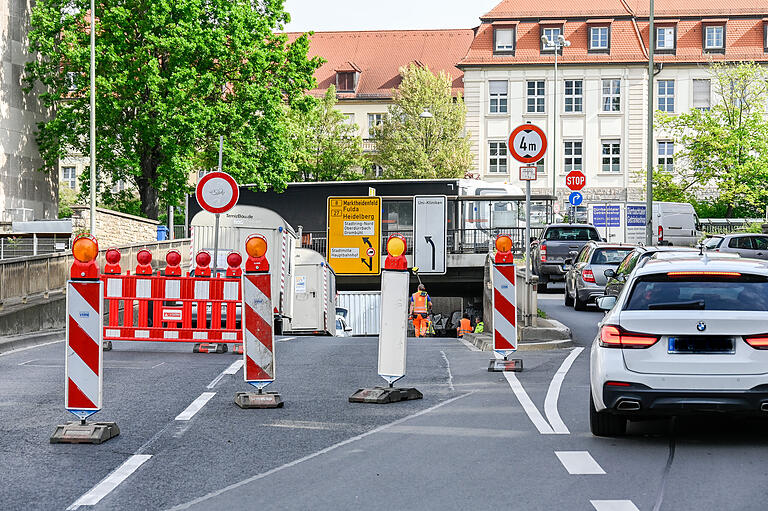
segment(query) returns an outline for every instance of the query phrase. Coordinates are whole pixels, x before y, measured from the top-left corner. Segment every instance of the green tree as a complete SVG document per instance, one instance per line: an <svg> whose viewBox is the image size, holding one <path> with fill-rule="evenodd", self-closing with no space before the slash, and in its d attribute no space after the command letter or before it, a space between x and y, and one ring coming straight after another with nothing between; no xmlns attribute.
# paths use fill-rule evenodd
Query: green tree
<svg viewBox="0 0 768 511"><path fill-rule="evenodd" d="M721 210L727 218L737 213L752 216L761 214L768 201L768 121L766 114L768 73L759 64L749 62L733 65L716 63L711 65L713 104L710 110L695 110L677 115L658 112L657 127L674 139L676 150L676 173L674 177L660 170L654 174L654 198L658 200L688 200L704 196L713 188L717 190L717 196L703 202L706 208Z"/></svg>
<svg viewBox="0 0 768 511"><path fill-rule="evenodd" d="M357 134L358 126L346 123L344 114L334 108L337 103L335 87L332 85L320 99L307 96L301 105L296 102L290 116L291 120L293 146L292 161L295 167L293 178L302 181L326 181L359 179L363 176L358 170L367 163L362 154L362 140Z"/></svg>
<svg viewBox="0 0 768 511"><path fill-rule="evenodd" d="M388 115L380 126L373 131L377 154L374 161L384 167L383 178L451 178L464 177L472 163L469 138L464 129L466 110L462 97L452 97L452 78L443 71L436 75L426 68L413 64L401 70L402 83L394 92L394 104L389 109Z"/></svg>
<svg viewBox="0 0 768 511"><path fill-rule="evenodd" d="M242 183L251 183L261 189L283 186L289 176L291 144L286 110L293 101L314 85L313 73L320 59L307 57L309 42L303 35L290 44L286 35L276 34L289 19L280 0L102 0L97 3L96 45L97 59L97 171L113 182L122 179L137 185L143 216L157 219L161 202L178 205L189 188L189 172L216 166L219 135L225 135L224 167ZM70 150L89 155L89 0L37 0L31 16L30 49L40 56L26 67L27 90L42 86L41 100L53 113L51 120L40 124L37 139L46 170L55 170L59 158Z"/></svg>

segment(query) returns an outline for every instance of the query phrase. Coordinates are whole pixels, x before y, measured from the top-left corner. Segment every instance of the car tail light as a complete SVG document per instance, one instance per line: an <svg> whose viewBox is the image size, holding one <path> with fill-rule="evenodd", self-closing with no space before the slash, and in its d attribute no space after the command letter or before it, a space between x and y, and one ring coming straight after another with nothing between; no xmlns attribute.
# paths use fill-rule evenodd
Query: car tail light
<svg viewBox="0 0 768 511"><path fill-rule="evenodd" d="M593 271L588 269L586 269L582 271L582 278L584 282L592 283L596 283L596 282Z"/></svg>
<svg viewBox="0 0 768 511"><path fill-rule="evenodd" d="M662 226L658 226L658 240L659 242L663 241L664 235L663 228Z"/></svg>
<svg viewBox="0 0 768 511"><path fill-rule="evenodd" d="M547 249L545 244L543 243L540 248L540 261L542 262L546 262L547 260Z"/></svg>
<svg viewBox="0 0 768 511"><path fill-rule="evenodd" d="M618 326L610 325L606 325L601 328L600 335L600 346L604 347L619 348L647 348L659 341L660 337L654 335L628 332Z"/></svg>
<svg viewBox="0 0 768 511"><path fill-rule="evenodd" d="M604 384L607 386L622 387L627 387L631 386L631 384L626 382L614 381L608 381Z"/></svg>
<svg viewBox="0 0 768 511"><path fill-rule="evenodd" d="M741 277L741 273L737 272L713 271L680 271L676 272L668 272L667 276L671 278L678 277L699 277L703 276L705 277L709 276L722 277L735 277L733 278Z"/></svg>
<svg viewBox="0 0 768 511"><path fill-rule="evenodd" d="M768 334L760 334L762 335L750 336L744 338L745 342L755 349L759 349L763 350L768 349Z"/></svg>

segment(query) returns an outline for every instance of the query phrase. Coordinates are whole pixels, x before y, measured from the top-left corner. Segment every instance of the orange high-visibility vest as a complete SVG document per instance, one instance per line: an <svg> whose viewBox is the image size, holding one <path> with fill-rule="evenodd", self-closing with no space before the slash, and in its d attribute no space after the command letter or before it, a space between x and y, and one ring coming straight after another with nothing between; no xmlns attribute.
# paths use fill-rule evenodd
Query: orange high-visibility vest
<svg viewBox="0 0 768 511"><path fill-rule="evenodd" d="M459 337L463 336L466 333L471 333L472 331L470 320L466 319L467 318L463 318L460 320L460 324L457 333Z"/></svg>
<svg viewBox="0 0 768 511"><path fill-rule="evenodd" d="M427 301L428 295L426 294L422 296L420 292L417 292L412 295L413 305L413 310L414 314L427 314Z"/></svg>

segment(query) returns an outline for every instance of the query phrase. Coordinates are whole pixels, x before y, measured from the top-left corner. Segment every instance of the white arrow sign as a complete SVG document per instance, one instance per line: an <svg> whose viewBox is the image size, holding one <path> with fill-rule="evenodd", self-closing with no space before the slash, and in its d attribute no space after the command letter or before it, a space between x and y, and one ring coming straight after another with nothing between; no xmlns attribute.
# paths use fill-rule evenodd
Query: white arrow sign
<svg viewBox="0 0 768 511"><path fill-rule="evenodd" d="M447 269L446 259L447 227L447 201L446 196L414 196L414 265L419 268L419 273L426 274L445 274Z"/></svg>

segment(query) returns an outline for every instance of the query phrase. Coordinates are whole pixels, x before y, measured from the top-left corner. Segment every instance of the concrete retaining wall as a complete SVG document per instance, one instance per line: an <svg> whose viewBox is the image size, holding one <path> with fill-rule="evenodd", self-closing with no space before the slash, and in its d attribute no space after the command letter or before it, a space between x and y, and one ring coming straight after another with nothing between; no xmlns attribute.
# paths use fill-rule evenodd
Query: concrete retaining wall
<svg viewBox="0 0 768 511"><path fill-rule="evenodd" d="M96 207L96 231L94 235L98 239L100 248L107 248L113 246L119 246L141 242L157 241L157 231L158 221ZM90 230L90 209L86 206L73 206L72 225L73 234Z"/></svg>

